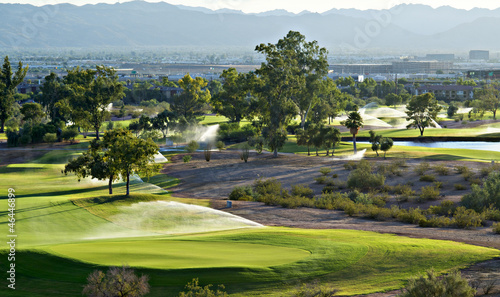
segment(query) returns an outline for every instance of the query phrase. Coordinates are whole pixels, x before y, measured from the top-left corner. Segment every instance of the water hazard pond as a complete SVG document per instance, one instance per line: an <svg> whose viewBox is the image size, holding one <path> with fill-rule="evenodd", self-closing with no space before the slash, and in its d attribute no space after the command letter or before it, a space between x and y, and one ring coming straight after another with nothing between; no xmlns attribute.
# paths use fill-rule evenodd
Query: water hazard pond
<svg viewBox="0 0 500 297"><path fill-rule="evenodd" d="M419 147L440 148L463 149L479 150L490 151L495 151L500 152L500 142L468 141L450 141L428 142L404 141L394 141L394 146L412 146ZM358 141L358 143L363 143L367 144L370 142L364 141Z"/></svg>

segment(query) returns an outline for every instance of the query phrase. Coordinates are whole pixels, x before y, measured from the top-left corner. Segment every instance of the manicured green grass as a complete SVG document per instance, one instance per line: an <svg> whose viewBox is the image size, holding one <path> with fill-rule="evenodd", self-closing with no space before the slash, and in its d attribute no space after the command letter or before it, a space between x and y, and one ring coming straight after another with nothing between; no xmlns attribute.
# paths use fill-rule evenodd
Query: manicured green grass
<svg viewBox="0 0 500 297"><path fill-rule="evenodd" d="M204 117L203 115L203 119L200 123L200 124L205 125L212 125L217 124L224 123L229 121L229 119L224 116L216 115L205 115Z"/></svg>
<svg viewBox="0 0 500 297"><path fill-rule="evenodd" d="M6 133L0 133L0 140L7 140L7 138Z"/></svg>
<svg viewBox="0 0 500 297"><path fill-rule="evenodd" d="M398 288L402 286L407 278L432 267L441 273L500 256L500 251L452 242L400 237L395 235L349 230L309 230L285 228L253 228L183 235L160 235L154 231L145 231L134 225L134 218L147 218L148 203L157 200L170 201L170 195L163 189L175 184L176 180L163 175L154 177L148 182L133 181L131 191L134 195L124 199L124 182L117 182L114 187L115 196L107 196L107 182L86 180L78 182L75 176L66 176L61 173L64 163L79 151L53 151L30 163L9 165L0 168L0 188L5 189L12 187L16 189L16 232L19 236L16 254L16 291L2 291L2 296L79 296L88 274L97 267L105 271L105 266L128 264L138 268L138 272L149 275L152 288L151 296L176 296L185 284L194 278L199 278L202 284L225 284L228 292L235 296L277 296L290 295L293 288L302 282L318 279L321 284L329 284L348 295L361 294ZM8 230L7 198L0 200L0 230ZM166 219L166 223L193 218L199 215L182 212L176 217ZM7 245L1 245L0 259L7 259ZM1 260L0 269L7 271L8 261ZM132 225L123 225L119 219L127 220ZM133 206L145 206L134 212ZM6 286L5 278L0 284Z"/></svg>

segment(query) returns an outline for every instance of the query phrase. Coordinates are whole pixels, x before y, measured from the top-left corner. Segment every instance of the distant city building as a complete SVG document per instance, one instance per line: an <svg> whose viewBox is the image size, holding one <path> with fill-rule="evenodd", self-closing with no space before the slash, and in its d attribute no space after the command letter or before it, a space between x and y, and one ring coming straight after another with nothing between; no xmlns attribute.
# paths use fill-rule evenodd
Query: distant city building
<svg viewBox="0 0 500 297"><path fill-rule="evenodd" d="M425 58L427 60L447 61L451 61L455 60L455 55L453 54L427 54Z"/></svg>
<svg viewBox="0 0 500 297"><path fill-rule="evenodd" d="M392 73L408 73L412 74L417 73L436 73L437 71L441 71L446 72L453 68L453 62L437 61L396 61L392 63Z"/></svg>
<svg viewBox="0 0 500 297"><path fill-rule="evenodd" d="M489 51L485 50L471 50L469 53L469 59L472 60L489 60Z"/></svg>
<svg viewBox="0 0 500 297"><path fill-rule="evenodd" d="M467 71L467 77L473 79L500 79L500 70L488 69L486 70L473 70Z"/></svg>
<svg viewBox="0 0 500 297"><path fill-rule="evenodd" d="M439 100L466 100L473 99L474 89L478 87L459 85L425 85L418 87L415 91L415 95L420 95L426 93L433 93L435 97Z"/></svg>
<svg viewBox="0 0 500 297"><path fill-rule="evenodd" d="M388 64L334 64L330 66L330 70L333 70L337 74L364 74L385 73L392 73L392 65Z"/></svg>

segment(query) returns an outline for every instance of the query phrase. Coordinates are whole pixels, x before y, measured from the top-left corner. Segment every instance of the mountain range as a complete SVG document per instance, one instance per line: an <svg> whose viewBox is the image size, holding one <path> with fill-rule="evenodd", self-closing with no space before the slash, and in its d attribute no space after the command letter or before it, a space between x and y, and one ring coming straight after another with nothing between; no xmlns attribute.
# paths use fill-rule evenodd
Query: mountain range
<svg viewBox="0 0 500 297"><path fill-rule="evenodd" d="M434 9L429 6L413 4L402 4L386 10L333 9L322 13L303 12L295 14L282 10L278 10L255 14L246 14L240 11L226 9L214 11L208 9L173 5L162 2L152 3L141 1L133 1L120 4L104 4L77 6L67 4L49 5L40 7L24 4L0 4L0 48L11 48L80 47L86 48L105 47L178 46L202 47L207 46L230 47L235 46L252 48L261 43L275 42L290 30L300 31L309 40L317 40L321 46L362 52L369 49L394 50L425 50L437 52L470 50L475 49L500 50L500 38L496 38L496 29L500 27L500 9L493 10L481 9L463 10L445 6Z"/></svg>

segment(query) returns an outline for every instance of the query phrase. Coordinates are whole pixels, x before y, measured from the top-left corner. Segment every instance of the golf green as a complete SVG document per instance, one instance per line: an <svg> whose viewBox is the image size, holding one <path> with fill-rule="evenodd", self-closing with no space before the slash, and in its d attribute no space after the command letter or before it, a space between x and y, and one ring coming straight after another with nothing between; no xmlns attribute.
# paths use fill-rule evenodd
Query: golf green
<svg viewBox="0 0 500 297"><path fill-rule="evenodd" d="M287 264L298 261L309 256L310 252L301 249L258 244L227 242L187 241L162 240L154 241L130 241L108 242L97 242L74 244L67 244L52 246L48 250L62 256L79 260L85 262L103 265L121 265L126 262L130 266L164 269L207 268L230 267L246 267L261 268Z"/></svg>

